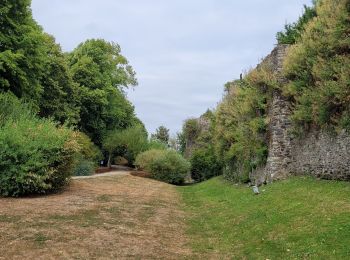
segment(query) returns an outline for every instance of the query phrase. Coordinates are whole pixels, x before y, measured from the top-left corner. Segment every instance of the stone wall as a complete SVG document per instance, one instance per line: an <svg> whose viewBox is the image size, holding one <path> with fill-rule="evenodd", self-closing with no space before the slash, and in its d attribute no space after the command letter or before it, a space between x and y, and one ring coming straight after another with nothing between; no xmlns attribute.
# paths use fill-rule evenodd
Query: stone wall
<svg viewBox="0 0 350 260"><path fill-rule="evenodd" d="M343 132L339 134L314 131L301 138L295 138L293 141L290 158L291 162L288 168L288 172L295 175L302 174L306 174L326 179L333 179L350 181L350 137L347 133Z"/></svg>
<svg viewBox="0 0 350 260"><path fill-rule="evenodd" d="M344 132L337 134L333 134L317 131L312 132L303 137L292 137L291 132L291 123L290 119L291 111L291 104L289 100L283 96L281 92L277 89L273 91L273 96L268 108L268 116L269 120L268 133L268 153L267 164L251 174L252 180L258 185L262 183L286 178L292 175L307 174L318 177L329 179L350 180L350 136ZM279 83L284 84L287 82L282 75L283 61L288 49L288 45L278 45L269 56L266 57L258 67L268 63L276 74Z"/></svg>

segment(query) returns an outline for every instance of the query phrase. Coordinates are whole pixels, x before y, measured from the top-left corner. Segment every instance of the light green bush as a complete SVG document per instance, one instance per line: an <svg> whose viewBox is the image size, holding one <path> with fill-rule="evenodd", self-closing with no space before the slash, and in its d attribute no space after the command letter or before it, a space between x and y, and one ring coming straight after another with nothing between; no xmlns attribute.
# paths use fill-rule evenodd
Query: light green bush
<svg viewBox="0 0 350 260"><path fill-rule="evenodd" d="M163 155L166 151L157 149L152 149L140 154L136 157L135 164L135 166L140 170L144 170L148 172L152 171L151 170L150 166L155 160Z"/></svg>
<svg viewBox="0 0 350 260"><path fill-rule="evenodd" d="M187 175L188 175L191 166L189 162L176 152L171 150L165 151L150 164L151 177L157 180L177 185L183 184Z"/></svg>
<svg viewBox="0 0 350 260"><path fill-rule="evenodd" d="M158 150L154 149L145 152L137 156L135 164L137 165L137 167L150 173L152 178L161 181L177 185L184 183L185 177L189 174L190 168L190 163L174 150Z"/></svg>

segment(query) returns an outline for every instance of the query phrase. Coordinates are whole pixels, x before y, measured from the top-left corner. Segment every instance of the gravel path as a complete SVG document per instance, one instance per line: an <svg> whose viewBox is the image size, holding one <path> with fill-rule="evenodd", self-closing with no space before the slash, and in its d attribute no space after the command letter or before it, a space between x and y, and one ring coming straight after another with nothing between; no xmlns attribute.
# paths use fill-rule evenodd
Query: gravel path
<svg viewBox="0 0 350 260"><path fill-rule="evenodd" d="M130 174L130 172L128 171L112 171L114 172L110 172L101 174L95 174L91 176L77 176L71 178L73 179L92 179L101 177L116 176L125 176Z"/></svg>

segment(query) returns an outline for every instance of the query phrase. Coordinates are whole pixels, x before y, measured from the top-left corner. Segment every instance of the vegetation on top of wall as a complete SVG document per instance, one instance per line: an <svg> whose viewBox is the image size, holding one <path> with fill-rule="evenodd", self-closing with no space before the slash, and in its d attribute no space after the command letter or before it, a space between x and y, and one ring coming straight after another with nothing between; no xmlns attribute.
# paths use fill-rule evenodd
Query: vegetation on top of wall
<svg viewBox="0 0 350 260"><path fill-rule="evenodd" d="M292 118L298 131L302 132L311 127L320 127L327 128L332 127L350 129L350 109L349 105L350 89L350 40L349 36L350 30L350 4L348 0L323 0L318 3L316 7L318 16L306 25L305 30L298 42L290 48L284 66L284 71L289 80L289 84L283 86L284 93L292 98L295 104Z"/></svg>
<svg viewBox="0 0 350 260"><path fill-rule="evenodd" d="M313 18L317 16L316 7L315 8L317 0L314 0L312 6L310 7L304 5L304 11L301 17L299 18L297 22L289 24L286 24L284 30L280 32L277 33L276 37L279 44L295 44L301 37L305 29L305 27Z"/></svg>
<svg viewBox="0 0 350 260"><path fill-rule="evenodd" d="M218 158L221 158L221 163L223 166L223 172L225 177L230 180L244 182L248 181L250 172L260 166L266 164L267 152L267 138L266 134L268 121L267 112L267 104L272 95L272 90L279 86L277 81L268 64L249 72L242 80L233 82L226 84L227 93L223 100L219 105L216 113L215 142L215 150Z"/></svg>

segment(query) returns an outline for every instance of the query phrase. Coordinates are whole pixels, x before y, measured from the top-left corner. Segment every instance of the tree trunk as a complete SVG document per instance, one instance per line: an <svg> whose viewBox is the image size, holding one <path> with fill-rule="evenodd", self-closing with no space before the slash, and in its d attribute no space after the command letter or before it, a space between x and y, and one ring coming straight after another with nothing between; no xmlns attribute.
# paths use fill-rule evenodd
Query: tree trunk
<svg viewBox="0 0 350 260"><path fill-rule="evenodd" d="M111 161L112 153L109 153L107 166L109 167L107 168L111 168Z"/></svg>

